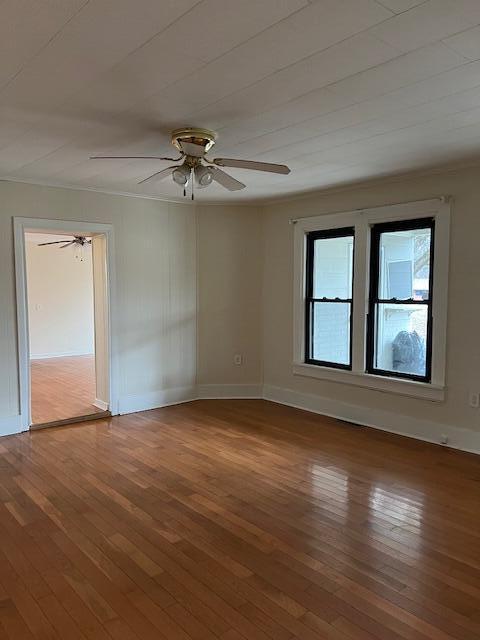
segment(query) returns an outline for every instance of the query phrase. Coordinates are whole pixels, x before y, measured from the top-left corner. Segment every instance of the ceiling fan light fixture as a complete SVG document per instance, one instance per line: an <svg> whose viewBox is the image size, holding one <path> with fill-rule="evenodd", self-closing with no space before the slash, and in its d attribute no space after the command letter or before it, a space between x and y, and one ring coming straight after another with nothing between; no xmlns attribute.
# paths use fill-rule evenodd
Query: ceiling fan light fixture
<svg viewBox="0 0 480 640"><path fill-rule="evenodd" d="M75 259L81 262L83 262L85 257L84 244L82 243L75 243L74 246L74 255Z"/></svg>
<svg viewBox="0 0 480 640"><path fill-rule="evenodd" d="M202 188L209 186L212 183L214 175L212 169L208 167L199 164L194 169L196 181L199 187Z"/></svg>
<svg viewBox="0 0 480 640"><path fill-rule="evenodd" d="M184 164L178 167L173 171L172 176L174 181L181 186L185 187L188 183L190 178L191 171L190 167L189 167Z"/></svg>

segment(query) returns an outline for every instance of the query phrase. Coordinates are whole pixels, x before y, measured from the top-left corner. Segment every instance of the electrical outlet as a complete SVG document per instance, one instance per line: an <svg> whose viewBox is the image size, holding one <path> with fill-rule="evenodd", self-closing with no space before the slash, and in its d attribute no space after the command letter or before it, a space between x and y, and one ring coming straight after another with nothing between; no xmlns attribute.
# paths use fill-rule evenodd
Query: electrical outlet
<svg viewBox="0 0 480 640"><path fill-rule="evenodd" d="M448 444L448 436L446 434L442 434L440 438L440 443L445 445Z"/></svg>
<svg viewBox="0 0 480 640"><path fill-rule="evenodd" d="M469 403L470 407L475 408L479 408L480 406L480 394L477 392L471 392L469 396Z"/></svg>
<svg viewBox="0 0 480 640"><path fill-rule="evenodd" d="M243 359L241 354L235 354L234 357L234 364L237 365L237 366L242 365Z"/></svg>

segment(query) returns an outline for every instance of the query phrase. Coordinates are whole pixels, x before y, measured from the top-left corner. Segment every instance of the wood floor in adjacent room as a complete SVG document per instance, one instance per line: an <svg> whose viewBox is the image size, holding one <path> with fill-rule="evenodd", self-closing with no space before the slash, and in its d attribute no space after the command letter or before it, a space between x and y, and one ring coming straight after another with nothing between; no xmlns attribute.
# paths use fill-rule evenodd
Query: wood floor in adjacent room
<svg viewBox="0 0 480 640"><path fill-rule="evenodd" d="M81 356L57 357L45 359L36 359L31 361L31 405L32 421L34 425L52 422L100 412L102 411L94 406L95 396L95 359L93 355L83 355Z"/></svg>
<svg viewBox="0 0 480 640"><path fill-rule="evenodd" d="M253 401L203 401L67 427L0 438L0 639L51 640L293 640L477 640L480 636L480 458L376 431L360 428L272 403Z"/></svg>

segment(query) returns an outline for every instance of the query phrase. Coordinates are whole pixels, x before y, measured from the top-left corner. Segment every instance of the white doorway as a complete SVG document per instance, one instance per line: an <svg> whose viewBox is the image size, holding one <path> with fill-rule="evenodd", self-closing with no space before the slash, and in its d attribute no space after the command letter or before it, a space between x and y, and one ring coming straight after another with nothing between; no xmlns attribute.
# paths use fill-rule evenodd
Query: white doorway
<svg viewBox="0 0 480 640"><path fill-rule="evenodd" d="M112 338L112 301L114 296L113 259L113 231L110 225L15 218L15 250L17 302L20 403L23 428L38 428L100 417L116 412L117 401L115 367L115 342Z"/></svg>

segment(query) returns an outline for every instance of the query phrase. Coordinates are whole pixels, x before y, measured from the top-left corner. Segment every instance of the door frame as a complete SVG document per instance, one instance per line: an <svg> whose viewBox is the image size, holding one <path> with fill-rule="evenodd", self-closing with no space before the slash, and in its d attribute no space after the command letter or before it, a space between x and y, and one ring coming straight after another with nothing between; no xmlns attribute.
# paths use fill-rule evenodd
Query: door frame
<svg viewBox="0 0 480 640"><path fill-rule="evenodd" d="M118 380L118 336L116 307L116 282L114 252L114 232L112 224L61 220L53 220L38 218L14 217L14 245L17 327L17 344L20 423L22 430L28 430L31 425L31 394L29 328L25 244L25 232L31 230L56 233L60 231L83 235L103 235L106 239L106 253L107 275L106 300L108 312L108 360L109 382L109 409L112 415L117 415L119 403Z"/></svg>

